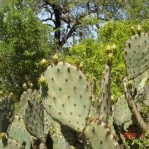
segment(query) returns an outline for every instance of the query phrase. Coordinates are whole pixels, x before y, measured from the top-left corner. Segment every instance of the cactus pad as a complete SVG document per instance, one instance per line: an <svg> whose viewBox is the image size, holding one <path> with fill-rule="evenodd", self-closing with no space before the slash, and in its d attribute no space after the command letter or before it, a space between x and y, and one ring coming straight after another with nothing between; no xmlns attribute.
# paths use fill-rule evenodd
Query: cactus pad
<svg viewBox="0 0 149 149"><path fill-rule="evenodd" d="M145 33L140 33L142 34L137 34L133 36L127 41L125 49L124 48L125 54L126 65L127 67L128 79L132 79L138 76L148 69L149 67L149 34Z"/></svg>
<svg viewBox="0 0 149 149"><path fill-rule="evenodd" d="M34 93L31 89L28 89L26 92L25 90L21 96L20 103L19 101L19 106L16 111L15 113L18 113L16 114L23 118L25 114L25 108L28 102L28 99L29 101L32 97Z"/></svg>
<svg viewBox="0 0 149 149"><path fill-rule="evenodd" d="M8 127L9 126L11 117L12 117L14 108L12 99L9 97L0 97L0 132L6 132Z"/></svg>
<svg viewBox="0 0 149 149"><path fill-rule="evenodd" d="M13 139L17 141L19 144L23 144L25 145L25 149L29 149L31 145L31 137L27 130L26 129L22 118L16 115L15 115L12 125L9 127L8 132L8 137Z"/></svg>
<svg viewBox="0 0 149 149"><path fill-rule="evenodd" d="M86 138L89 145L90 145L92 149L114 149L118 148L117 137L116 135L112 135L111 132L111 128L104 122L99 118L95 118L91 120L90 121L84 131L84 134Z"/></svg>
<svg viewBox="0 0 149 149"><path fill-rule="evenodd" d="M47 71L45 73L45 77L47 78L48 86L47 95L43 100L43 104L46 110L51 116L62 124L72 128L73 129L77 131L82 131L86 124L86 119L89 113L91 104L91 88L86 78L82 72L77 68L68 63L67 63L60 62L55 65L52 66L52 65L48 67Z"/></svg>
<svg viewBox="0 0 149 149"><path fill-rule="evenodd" d="M26 107L25 110L24 122L27 130L31 133L30 134L39 139L43 141L44 142L45 142L44 129L44 112L43 107L41 103L41 98L38 92L36 91L35 90L32 94L32 95L31 99L28 99L28 102Z"/></svg>
<svg viewBox="0 0 149 149"><path fill-rule="evenodd" d="M8 139L6 144L3 143L1 139L0 142L0 149L22 149L23 147L23 145L18 143L18 142L14 140L9 138L10 139Z"/></svg>
<svg viewBox="0 0 149 149"><path fill-rule="evenodd" d="M137 88L137 90L139 90L143 89L146 83L149 78L149 70L146 70L146 71L142 73L142 74L135 78L134 78L133 82L134 80L134 86L132 87Z"/></svg>
<svg viewBox="0 0 149 149"><path fill-rule="evenodd" d="M129 108L126 99L125 101L125 97L124 95L120 97L114 107L113 118L114 118L114 122L118 125L122 125L128 123L130 124L130 122L132 118L132 114Z"/></svg>

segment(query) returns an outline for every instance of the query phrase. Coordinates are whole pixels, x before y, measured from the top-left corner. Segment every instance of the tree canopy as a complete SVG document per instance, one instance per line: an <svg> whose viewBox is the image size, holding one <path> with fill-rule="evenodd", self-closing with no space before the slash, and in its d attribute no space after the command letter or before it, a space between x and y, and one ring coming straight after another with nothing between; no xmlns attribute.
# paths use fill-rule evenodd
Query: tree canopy
<svg viewBox="0 0 149 149"><path fill-rule="evenodd" d="M56 41L57 45L61 47L67 43L71 43L69 39L71 38L71 42L74 38L79 39L90 37L91 32L92 34L94 29L94 34L100 28L101 24L102 24L111 20L112 19L116 21L119 20L128 20L132 21L141 20L148 18L148 10L149 2L146 0L119 0L100 0L102 1L94 0L75 0L71 1L65 0L42 0L41 3L40 8L45 12L44 15L44 19L41 20L46 23L50 26L52 26L54 33L54 40Z"/></svg>
<svg viewBox="0 0 149 149"><path fill-rule="evenodd" d="M36 78L38 77L39 73L38 63L40 62L42 58L46 57L50 52L50 48L49 37L48 37L50 29L47 25L42 24L40 20L39 20L34 12L31 7L26 7L27 3L25 4L18 0L14 0L16 1L2 1L2 5L0 5L0 30L1 34L0 35L0 71L2 84L10 91L20 93L22 92L22 85L27 82L31 82L32 83L37 84Z"/></svg>

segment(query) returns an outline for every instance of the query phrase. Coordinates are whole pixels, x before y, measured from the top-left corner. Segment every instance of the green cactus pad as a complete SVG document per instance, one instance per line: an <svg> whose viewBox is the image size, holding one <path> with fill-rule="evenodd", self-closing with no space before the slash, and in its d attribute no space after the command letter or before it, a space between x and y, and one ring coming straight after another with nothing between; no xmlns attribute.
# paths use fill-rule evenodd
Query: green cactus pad
<svg viewBox="0 0 149 149"><path fill-rule="evenodd" d="M59 134L54 133L51 137L53 141L53 149L59 149L63 148L66 149L70 149L70 145L69 144L63 136Z"/></svg>
<svg viewBox="0 0 149 149"><path fill-rule="evenodd" d="M64 149L70 149L70 145L65 138L62 133L61 129L61 125L50 117L48 113L45 111L44 112L44 133L47 134L49 133L47 132L49 132L51 139L52 137L53 145L53 149L61 149L62 147L62 145ZM71 136L70 137L71 139Z"/></svg>
<svg viewBox="0 0 149 149"><path fill-rule="evenodd" d="M28 102L28 99L29 101L32 97L34 93L35 94L33 90L32 89L28 89L28 90L23 92L23 94L22 94L20 99L19 106L15 112L16 114L23 118L25 114L25 108Z"/></svg>
<svg viewBox="0 0 149 149"><path fill-rule="evenodd" d="M23 147L23 145L18 143L17 141L9 138L10 139L8 139L6 144L3 143L1 139L0 141L0 149L22 149Z"/></svg>
<svg viewBox="0 0 149 149"><path fill-rule="evenodd" d="M125 53L125 57L127 69L128 77L130 79L132 79L138 76L148 69L149 67L149 34L145 33L143 33L139 34L141 35L137 34L133 36L127 41L125 49L124 48Z"/></svg>
<svg viewBox="0 0 149 149"><path fill-rule="evenodd" d="M45 138L46 139L44 135L44 112L43 107L41 103L41 98L38 92L36 91L35 90L32 94L32 95L31 99L28 99L28 102L26 107L25 110L24 122L27 130L28 130L31 135L43 141L44 142L45 142Z"/></svg>
<svg viewBox="0 0 149 149"><path fill-rule="evenodd" d="M98 117L99 118L95 118L91 120L90 121L84 131L84 134L88 143L91 147L93 149L116 149L118 148L117 137L117 136L112 134L111 132L111 128L104 122Z"/></svg>
<svg viewBox="0 0 149 149"><path fill-rule="evenodd" d="M134 81L133 79L134 83L133 87L136 88L138 89L136 90L140 90L143 89L146 83L149 78L149 70L146 70L146 71L142 73L142 74L135 78L134 77Z"/></svg>
<svg viewBox="0 0 149 149"><path fill-rule="evenodd" d="M13 139L15 140L20 144L25 144L25 149L30 149L31 144L32 140L31 142L31 137L27 130L26 129L22 118L16 115L15 116L13 122L10 127L9 126L7 133L8 131L8 137Z"/></svg>
<svg viewBox="0 0 149 149"><path fill-rule="evenodd" d="M124 95L120 97L114 107L113 116L114 122L118 125L120 125L128 123L130 124L130 121L132 124L132 114L129 108L126 100Z"/></svg>
<svg viewBox="0 0 149 149"><path fill-rule="evenodd" d="M0 97L0 132L6 132L9 125L11 121L11 118L13 114L14 108L12 99L9 97Z"/></svg>
<svg viewBox="0 0 149 149"><path fill-rule="evenodd" d="M45 77L47 78L48 86L47 95L43 100L43 104L46 110L51 116L62 124L72 128L73 129L77 131L82 132L82 131L86 124L86 119L89 113L91 104L91 88L86 78L82 72L77 68L68 63L59 62L57 65L49 66L46 72L45 73Z"/></svg>

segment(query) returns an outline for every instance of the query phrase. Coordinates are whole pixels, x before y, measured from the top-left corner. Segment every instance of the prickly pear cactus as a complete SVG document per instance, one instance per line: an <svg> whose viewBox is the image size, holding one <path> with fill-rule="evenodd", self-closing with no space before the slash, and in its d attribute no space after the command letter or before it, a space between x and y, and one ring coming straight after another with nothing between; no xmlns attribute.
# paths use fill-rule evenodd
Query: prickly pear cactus
<svg viewBox="0 0 149 149"><path fill-rule="evenodd" d="M89 145L90 145L92 149L114 149L118 148L117 138L115 134L114 136L111 131L111 128L104 122L98 117L99 118L95 118L91 120L90 121L87 126L84 130L84 134L87 140L88 144Z"/></svg>
<svg viewBox="0 0 149 149"><path fill-rule="evenodd" d="M46 136L44 136L44 111L43 107L41 103L41 98L40 94L36 91L35 90L32 94L32 96L29 100L28 98L26 109L25 107L25 112L24 119L23 119L27 130L29 131L31 135L43 141L44 143L46 138Z"/></svg>
<svg viewBox="0 0 149 149"><path fill-rule="evenodd" d="M147 33L140 33L142 34L137 34L133 36L127 41L125 49L124 48L125 54L126 65L127 67L128 79L132 79L137 77L145 71L148 70L149 66L149 34Z"/></svg>
<svg viewBox="0 0 149 149"><path fill-rule="evenodd" d="M129 108L126 99L125 101L125 97L124 95L120 97L117 102L114 106L113 116L114 122L118 125L124 125L125 128L129 127L130 124L132 124L132 114Z"/></svg>
<svg viewBox="0 0 149 149"><path fill-rule="evenodd" d="M25 109L28 102L28 99L29 101L32 97L33 96L35 95L34 91L32 89L28 89L28 90L23 92L23 94L22 94L20 99L19 106L16 110L15 113L18 113L16 114L23 118L25 114Z"/></svg>
<svg viewBox="0 0 149 149"><path fill-rule="evenodd" d="M11 97L0 97L0 132L6 132L9 125L11 121L11 117L12 117L14 109L13 101L12 101Z"/></svg>
<svg viewBox="0 0 149 149"><path fill-rule="evenodd" d="M61 126L62 127L59 123L52 119L46 111L44 111L44 133L48 135L47 131L48 131L51 138L53 142L53 149L58 149L62 148L62 145L64 149L70 149L70 144L65 137L62 132ZM72 133L69 137L69 139L70 139L74 138L72 136ZM65 132L67 133L66 130Z"/></svg>
<svg viewBox="0 0 149 149"><path fill-rule="evenodd" d="M133 79L134 84L133 85L134 88L137 88L137 90L142 90L144 87L146 83L149 78L149 71L147 68L147 70L142 73L142 74L137 77Z"/></svg>
<svg viewBox="0 0 149 149"><path fill-rule="evenodd" d="M13 139L17 141L19 144L24 144L25 148L26 149L30 149L32 140L31 137L31 136L27 130L26 129L22 118L16 115L15 116L13 122L11 125L8 129L7 134L8 132L8 137Z"/></svg>
<svg viewBox="0 0 149 149"><path fill-rule="evenodd" d="M70 145L66 140L63 135L54 133L54 134L51 135L51 136L53 143L53 149L59 149L63 147L65 149L70 149Z"/></svg>
<svg viewBox="0 0 149 149"><path fill-rule="evenodd" d="M2 143L4 142L1 140L0 141L0 149L23 149L23 145L18 143L17 141L9 138L9 140L8 138L6 143Z"/></svg>
<svg viewBox="0 0 149 149"><path fill-rule="evenodd" d="M43 100L43 104L46 110L51 116L62 124L72 128L73 129L77 131L82 132L82 131L86 124L86 119L88 116L90 110L91 102L91 89L89 84L86 78L82 72L76 67L71 65L71 64L63 62L58 62L57 64L49 66L44 75L47 80L48 87L47 92L47 96L45 96Z"/></svg>

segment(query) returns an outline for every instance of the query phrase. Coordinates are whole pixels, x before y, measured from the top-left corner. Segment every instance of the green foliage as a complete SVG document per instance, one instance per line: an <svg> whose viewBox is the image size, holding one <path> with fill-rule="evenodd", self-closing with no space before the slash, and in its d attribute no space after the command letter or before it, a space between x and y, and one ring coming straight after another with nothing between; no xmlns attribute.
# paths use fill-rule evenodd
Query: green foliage
<svg viewBox="0 0 149 149"><path fill-rule="evenodd" d="M105 60L103 57L105 57L104 53L100 50L103 49L103 46L99 44L95 41L92 39L86 39L81 42L81 43L77 45L72 47L69 51L70 52L66 53L65 58L68 62L75 64L79 66L81 62L83 65L83 70L90 79L91 80L95 78L96 78L97 82L97 84L101 84L100 83L102 76L102 71L104 66ZM99 94L99 86L97 89Z"/></svg>
<svg viewBox="0 0 149 149"><path fill-rule="evenodd" d="M133 18L134 20L137 19L142 20L146 18L148 18L149 14L148 4L148 0L121 0L124 1L120 3L123 3L124 7L124 8L126 11L126 16L130 19L132 20Z"/></svg>
<svg viewBox="0 0 149 149"><path fill-rule="evenodd" d="M122 88L122 84L121 82L123 77L125 73L125 68L124 59L123 50L126 40L130 37L131 33L131 23L127 22L123 22L121 21L117 22L111 21L110 23L104 24L106 25L102 27L100 31L99 29L99 41L100 43L105 45L114 43L115 44L117 48L115 53L114 58L112 62L112 93L117 96L118 96L121 94Z"/></svg>
<svg viewBox="0 0 149 149"><path fill-rule="evenodd" d="M123 50L125 46L125 42L127 41L130 36L138 32L137 27L139 23L142 27L142 30L148 31L149 29L149 21L147 20L144 21L140 23L139 22L121 21L117 21L112 20L112 21L105 24L100 28L98 38L98 42L93 39L86 39L71 48L70 49L68 53L66 53L65 58L68 61L77 65L82 62L84 63L83 68L85 72L89 77L91 80L96 77L97 87L97 94L100 95L100 85L102 77L102 73L104 68L104 65L108 59L108 54L107 56L106 49L108 45L116 44L116 49L112 59L112 89L112 94L114 98L113 100L114 100L119 96L121 95L123 86L122 85L122 80L126 72L125 64L124 59L124 54Z"/></svg>
<svg viewBox="0 0 149 149"><path fill-rule="evenodd" d="M66 55L66 60L67 60L72 63L78 64L83 61L84 66L84 70L87 75L92 79L92 78L96 78L97 84L97 93L99 96L100 92L100 83L102 78L102 74L104 67L104 65L108 59L108 57L106 53L106 49L108 45L116 44L116 49L113 60L112 73L112 93L116 96L114 97L120 96L122 88L121 82L122 78L123 77L125 72L125 68L123 56L123 50L125 41L127 40L131 33L131 26L129 23L121 22L110 22L106 24L99 30L99 36L98 41L94 41L93 39L86 39L77 45L72 47L70 50L68 55Z"/></svg>
<svg viewBox="0 0 149 149"><path fill-rule="evenodd" d="M7 88L5 89L8 91L14 92L16 95L20 95L23 89L22 88L23 83L28 82L34 83L36 88L37 87L37 83L36 79L39 75L40 71L38 64L44 56L45 57L50 52L48 38L48 33L50 30L48 26L42 24L38 18L37 18L35 13L32 9L32 8L26 6L27 2L24 4L19 1L20 0L16 0L14 1L1 1L2 5L0 7L0 33L1 31L0 40L0 62L1 60L0 66L1 78L2 82L6 85L2 85Z"/></svg>

